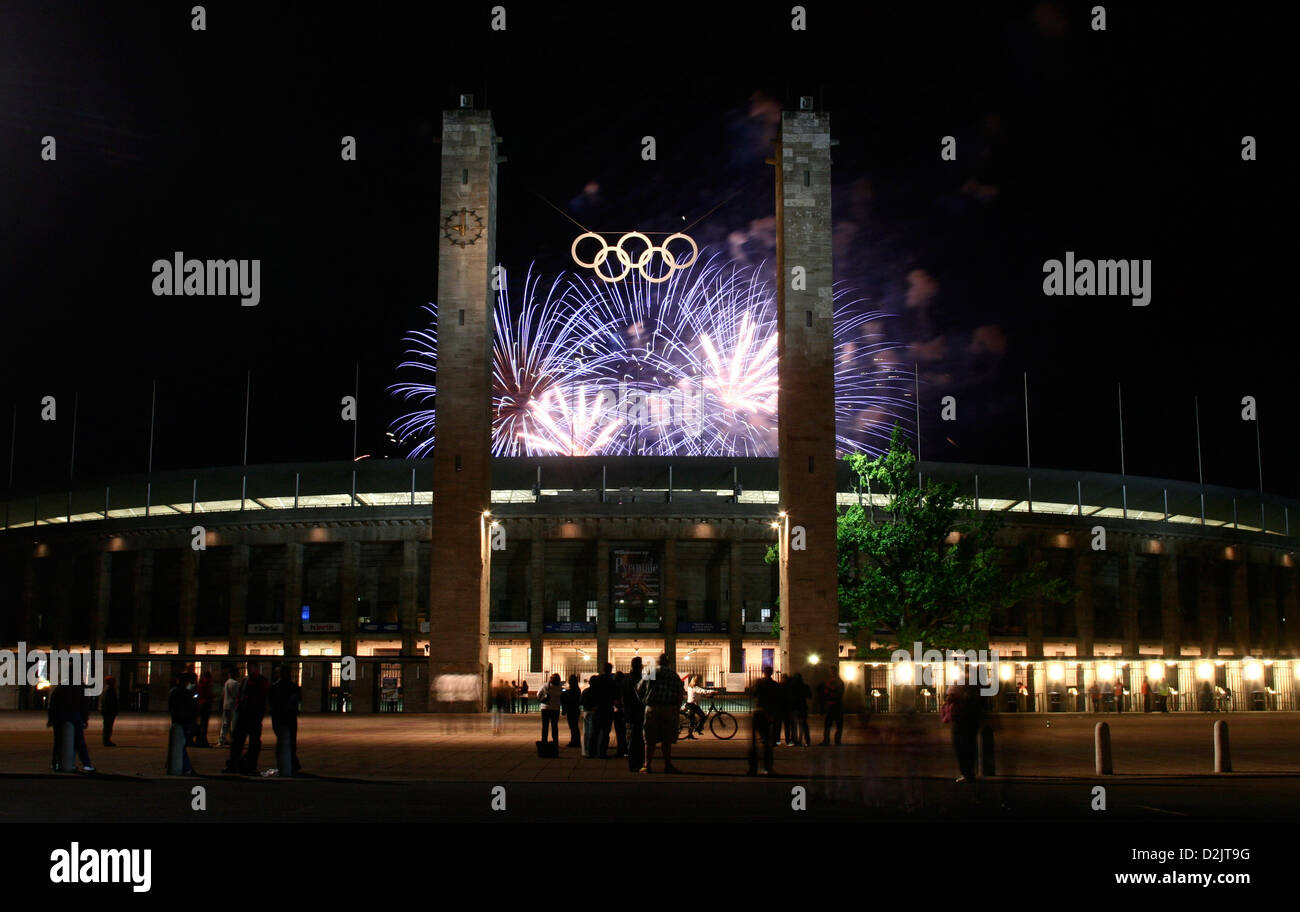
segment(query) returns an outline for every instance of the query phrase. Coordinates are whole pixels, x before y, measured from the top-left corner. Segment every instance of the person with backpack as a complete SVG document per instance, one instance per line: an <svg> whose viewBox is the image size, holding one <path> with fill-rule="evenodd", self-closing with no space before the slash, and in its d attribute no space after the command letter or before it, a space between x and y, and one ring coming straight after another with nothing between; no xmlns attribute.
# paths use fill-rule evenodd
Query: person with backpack
<svg viewBox="0 0 1300 912"><path fill-rule="evenodd" d="M558 747L558 722L561 710L563 694L562 681L559 674L552 674L551 678L539 691L538 696L542 725L541 744L545 745L547 741L548 725L551 735L551 739Z"/></svg>
<svg viewBox="0 0 1300 912"><path fill-rule="evenodd" d="M664 773L678 773L671 761L671 748L677 736L680 707L685 697L685 690L681 680L670 665L667 654L661 654L655 667L651 669L650 675L642 680L637 687L637 695L645 706L644 725L646 748L645 764L639 771L644 774L651 773L656 744L661 745L664 757Z"/></svg>

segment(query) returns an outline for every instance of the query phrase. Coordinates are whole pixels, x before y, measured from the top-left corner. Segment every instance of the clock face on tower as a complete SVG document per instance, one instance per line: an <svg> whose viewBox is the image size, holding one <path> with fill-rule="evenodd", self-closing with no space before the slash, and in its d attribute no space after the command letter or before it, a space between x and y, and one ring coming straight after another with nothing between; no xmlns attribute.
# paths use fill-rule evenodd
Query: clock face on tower
<svg viewBox="0 0 1300 912"><path fill-rule="evenodd" d="M443 225L444 236L452 244L464 247L473 244L482 237L484 230L483 218L475 210L462 207L449 213L444 220Z"/></svg>

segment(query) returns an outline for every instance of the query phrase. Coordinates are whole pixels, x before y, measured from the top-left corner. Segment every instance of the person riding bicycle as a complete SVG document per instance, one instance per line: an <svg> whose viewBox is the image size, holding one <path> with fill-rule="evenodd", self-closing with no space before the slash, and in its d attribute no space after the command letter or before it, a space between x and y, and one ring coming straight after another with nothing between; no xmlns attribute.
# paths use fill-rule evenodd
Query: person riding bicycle
<svg viewBox="0 0 1300 912"><path fill-rule="evenodd" d="M684 708L688 716L689 727L696 733L703 735L705 722L707 717L705 712L701 709L698 703L698 697L707 692L701 685L701 680L699 675L688 676L686 688L686 700ZM693 737L689 732L687 737Z"/></svg>

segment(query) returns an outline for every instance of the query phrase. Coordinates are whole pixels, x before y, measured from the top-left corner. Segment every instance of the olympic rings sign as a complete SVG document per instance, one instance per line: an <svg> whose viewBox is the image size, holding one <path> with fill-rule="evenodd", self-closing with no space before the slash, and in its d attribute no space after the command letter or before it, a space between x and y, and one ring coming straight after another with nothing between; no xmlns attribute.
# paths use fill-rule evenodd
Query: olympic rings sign
<svg viewBox="0 0 1300 912"><path fill-rule="evenodd" d="M633 268L639 271L642 277L652 283L661 283L668 280L676 271L691 266L698 258L698 247L693 239L682 233L676 233L669 236L658 247L642 232L630 232L623 235L615 245L609 245L601 235L595 232L586 232L575 239L571 248L573 259L581 267L592 269L597 277L611 283L620 281L626 277ZM589 263L578 257L578 245L588 238L593 238L601 243L602 247ZM669 249L669 245L679 239L691 247L689 260L679 261ZM615 275L604 272L602 268L609 259L611 252L622 269ZM635 256L625 249L625 244L633 240L639 241L645 245L645 249ZM648 268L657 254L660 258L666 271L656 276Z"/></svg>

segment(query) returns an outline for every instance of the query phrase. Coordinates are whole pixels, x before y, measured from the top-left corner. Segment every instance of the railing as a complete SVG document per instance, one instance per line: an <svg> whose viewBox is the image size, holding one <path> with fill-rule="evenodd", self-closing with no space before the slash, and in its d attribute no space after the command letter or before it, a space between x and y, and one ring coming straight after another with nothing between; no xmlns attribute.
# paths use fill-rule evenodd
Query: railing
<svg viewBox="0 0 1300 912"><path fill-rule="evenodd" d="M3 529L149 517L278 510L348 508L369 509L431 508L432 460L382 460L358 462L211 468L196 472L169 472L118 480L102 487L11 497L3 505ZM979 511L1213 526L1290 535L1290 511L1299 501L1246 491L1179 481L1038 469L1030 475L1016 468L921 462L921 477L956 484L959 492ZM494 460L492 504L599 505L602 511L632 506L678 503L689 506L748 508L778 505L777 459L629 457L501 458ZM889 498L885 492L860 489L846 463L837 464L838 502L843 506L858 504L882 517Z"/></svg>

